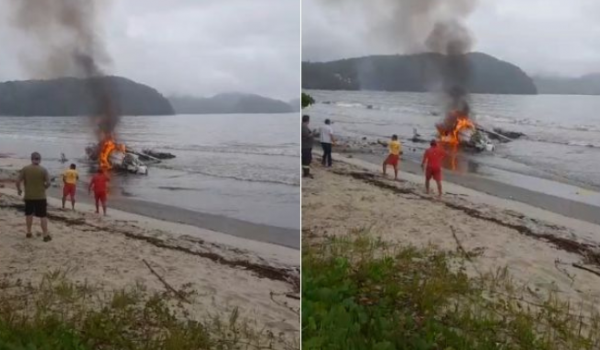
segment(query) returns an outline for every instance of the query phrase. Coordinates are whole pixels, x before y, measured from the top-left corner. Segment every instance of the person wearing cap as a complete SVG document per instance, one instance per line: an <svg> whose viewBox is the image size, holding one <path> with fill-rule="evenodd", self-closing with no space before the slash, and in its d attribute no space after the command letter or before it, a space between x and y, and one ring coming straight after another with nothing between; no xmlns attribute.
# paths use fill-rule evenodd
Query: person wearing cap
<svg viewBox="0 0 600 350"><path fill-rule="evenodd" d="M310 173L310 167L312 160L313 134L309 127L310 117L307 115L303 115L302 120L301 144L302 162L303 177L313 178L313 177Z"/></svg>
<svg viewBox="0 0 600 350"><path fill-rule="evenodd" d="M48 232L47 213L47 202L46 191L50 186L50 180L48 172L45 168L40 165L41 161L41 156L37 151L31 154L31 164L23 168L20 172L16 185L19 197L23 194L20 184L24 184L25 191L24 195L26 222L27 230L26 235L27 239L32 237L33 216L40 218L43 237L43 241L48 242L52 240Z"/></svg>
<svg viewBox="0 0 600 350"><path fill-rule="evenodd" d="M335 141L332 128L330 119L326 119L324 124L320 130L320 140L322 147L323 151L323 155L322 162L323 166L332 167L332 146Z"/></svg>
<svg viewBox="0 0 600 350"><path fill-rule="evenodd" d="M430 142L430 148L426 150L423 156L422 165L421 163L422 168L425 172L426 181L425 182L426 191L429 195L430 191L430 181L432 177L436 181L438 190L438 196L441 197L442 193L442 159L446 156L446 152L440 147L438 147L436 139Z"/></svg>

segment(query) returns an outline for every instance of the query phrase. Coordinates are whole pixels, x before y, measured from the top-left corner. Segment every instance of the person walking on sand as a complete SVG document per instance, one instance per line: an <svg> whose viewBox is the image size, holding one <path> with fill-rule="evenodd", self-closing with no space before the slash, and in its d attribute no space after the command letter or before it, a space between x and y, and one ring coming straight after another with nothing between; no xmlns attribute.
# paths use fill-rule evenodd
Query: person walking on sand
<svg viewBox="0 0 600 350"><path fill-rule="evenodd" d="M335 142L334 135L333 137L333 132L330 119L325 119L325 125L322 126L320 130L320 140L322 147L323 151L323 155L322 162L323 166L332 167L332 146Z"/></svg>
<svg viewBox="0 0 600 350"><path fill-rule="evenodd" d="M45 168L40 165L41 161L41 155L37 152L31 153L31 164L22 168L19 174L16 185L19 197L23 194L20 184L24 184L25 189L24 198L25 206L26 224L27 230L26 235L27 239L32 237L33 216L40 218L43 237L44 242L50 242L52 238L48 232L47 211L47 202L46 191L50 186L50 180L48 172Z"/></svg>
<svg viewBox="0 0 600 350"><path fill-rule="evenodd" d="M387 166L390 165L394 168L394 180L397 181L398 179L398 172L399 160L402 148L401 144L398 139L398 136L394 134L389 145L389 154L383 163L383 173L385 177L386 175Z"/></svg>
<svg viewBox="0 0 600 350"><path fill-rule="evenodd" d="M442 193L442 161L446 154L446 152L440 147L438 147L436 139L430 142L430 148L425 151L422 162L421 167L425 172L426 182L425 180L426 193L429 194L430 192L430 181L432 177L437 183L438 197L441 197Z"/></svg>
<svg viewBox="0 0 600 350"><path fill-rule="evenodd" d="M78 172L77 172L75 164L71 164L69 168L63 174L63 182L64 186L63 189L62 208L65 209L67 197L70 197L71 202L72 206L72 210L75 210L75 201L76 185L79 178Z"/></svg>
<svg viewBox="0 0 600 350"><path fill-rule="evenodd" d="M102 169L99 169L97 173L93 177L88 188L90 195L93 189L96 209L96 213L99 214L99 205L101 202L104 216L108 215L107 214L107 183L110 181Z"/></svg>
<svg viewBox="0 0 600 350"><path fill-rule="evenodd" d="M310 173L310 167L312 160L313 134L309 127L310 117L307 115L303 115L302 120L302 137L301 141L302 163L303 177L314 178Z"/></svg>

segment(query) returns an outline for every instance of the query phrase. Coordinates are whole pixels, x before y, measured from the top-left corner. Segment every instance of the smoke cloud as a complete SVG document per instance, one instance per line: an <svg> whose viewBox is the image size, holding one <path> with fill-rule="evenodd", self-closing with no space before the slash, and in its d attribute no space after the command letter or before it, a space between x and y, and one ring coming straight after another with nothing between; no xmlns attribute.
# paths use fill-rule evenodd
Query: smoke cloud
<svg viewBox="0 0 600 350"><path fill-rule="evenodd" d="M478 0L374 0L370 1L358 0L322 0L327 6L335 6L337 10L359 10L364 16L367 34L370 39L396 52L407 54L426 53L433 53L441 55L433 57L427 65L435 70L447 98L446 104L447 114L446 120L439 125L442 129L453 128L456 114L450 112L456 110L469 114L468 87L470 76L470 64L466 54L470 52L474 44L474 39L465 22L477 6Z"/></svg>
<svg viewBox="0 0 600 350"><path fill-rule="evenodd" d="M26 35L26 39L30 41L31 49L22 53L21 62L33 78L47 79L65 77L85 78L98 115L95 121L98 127L98 135L100 139L113 134L120 118L114 107L114 103L110 89L106 80L100 78L105 75L104 69L112 63L101 36L104 15L109 6L110 0L9 0L12 24Z"/></svg>

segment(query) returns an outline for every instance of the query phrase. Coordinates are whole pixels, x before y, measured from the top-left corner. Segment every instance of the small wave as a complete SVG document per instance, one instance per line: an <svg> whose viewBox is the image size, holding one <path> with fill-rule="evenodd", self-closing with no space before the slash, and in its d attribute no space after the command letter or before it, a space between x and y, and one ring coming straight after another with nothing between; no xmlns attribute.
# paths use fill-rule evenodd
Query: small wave
<svg viewBox="0 0 600 350"><path fill-rule="evenodd" d="M590 142L580 141L570 141L566 143L571 146L579 146L591 148L600 148L600 144L595 144Z"/></svg>
<svg viewBox="0 0 600 350"><path fill-rule="evenodd" d="M167 186L159 186L158 189L160 189L172 191L198 191L198 192L202 191L201 189L185 187Z"/></svg>
<svg viewBox="0 0 600 350"><path fill-rule="evenodd" d="M184 168L180 168L162 165L158 165L157 167L168 170L183 171L189 174L197 174L211 177L229 179L246 182L261 183L280 184L290 186L300 186L299 180L278 178L272 179L256 178L252 178L233 175L225 175L221 173L215 173L208 171L203 171L196 169Z"/></svg>
<svg viewBox="0 0 600 350"><path fill-rule="evenodd" d="M560 140L552 139L536 138L532 138L531 141L543 143L554 144L569 146L577 147L596 148L600 148L600 143L596 143L587 141L577 140Z"/></svg>
<svg viewBox="0 0 600 350"><path fill-rule="evenodd" d="M280 147L264 146L237 145L217 146L184 145L169 145L163 146L160 148L169 151L188 151L209 153L230 154L258 155L263 156L269 156L292 157L296 158L299 157L299 146L295 144L293 145L288 145Z"/></svg>
<svg viewBox="0 0 600 350"><path fill-rule="evenodd" d="M339 102L335 103L335 105L339 107L350 108L367 108L367 106L363 104L359 103L358 103Z"/></svg>

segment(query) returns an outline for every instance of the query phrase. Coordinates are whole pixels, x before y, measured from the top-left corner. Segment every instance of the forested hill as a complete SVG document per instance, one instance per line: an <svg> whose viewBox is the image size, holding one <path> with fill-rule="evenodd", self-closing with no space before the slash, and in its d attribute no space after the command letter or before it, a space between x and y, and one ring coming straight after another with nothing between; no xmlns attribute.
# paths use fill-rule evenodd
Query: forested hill
<svg viewBox="0 0 600 350"><path fill-rule="evenodd" d="M247 114L262 113L266 114L275 113L289 113L298 111L299 107L299 101L297 105L286 102L254 94L234 93L222 93L209 98L203 97L171 97L170 100L178 114Z"/></svg>
<svg viewBox="0 0 600 350"><path fill-rule="evenodd" d="M114 110L118 113L124 115L171 115L175 113L169 101L155 89L122 77L110 76L86 79L66 78L47 80L12 81L0 83L0 115L21 116L67 116L90 115L96 114L103 110L104 106L100 106L99 99L94 98L93 87L102 86L103 91L107 91Z"/></svg>
<svg viewBox="0 0 600 350"><path fill-rule="evenodd" d="M432 53L412 55L394 55L370 56L326 62L302 62L302 85L304 89L342 90L406 91L411 92L425 92L435 90L440 82L440 69L444 62L444 56ZM502 94L537 94L537 89L533 81L523 70L512 64L482 53L471 53L466 56L470 65L470 77L468 85L468 90L473 93Z"/></svg>

